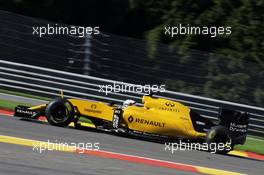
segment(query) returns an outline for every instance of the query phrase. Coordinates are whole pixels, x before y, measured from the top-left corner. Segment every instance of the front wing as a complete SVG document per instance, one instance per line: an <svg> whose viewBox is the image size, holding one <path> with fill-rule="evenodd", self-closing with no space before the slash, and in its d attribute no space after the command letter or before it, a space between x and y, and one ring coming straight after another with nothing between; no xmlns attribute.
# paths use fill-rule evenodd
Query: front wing
<svg viewBox="0 0 264 175"><path fill-rule="evenodd" d="M25 106L17 106L16 108L15 106L15 111L14 116L16 117L20 117L30 119L38 119L39 117L40 116L44 114L44 112L40 110L34 110L29 107Z"/></svg>

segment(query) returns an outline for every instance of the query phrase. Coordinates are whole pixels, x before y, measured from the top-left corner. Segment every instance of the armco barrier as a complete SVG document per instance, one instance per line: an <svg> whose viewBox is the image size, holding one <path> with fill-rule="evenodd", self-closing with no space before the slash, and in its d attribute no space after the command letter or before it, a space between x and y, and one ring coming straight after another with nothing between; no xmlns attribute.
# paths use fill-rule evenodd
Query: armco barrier
<svg viewBox="0 0 264 175"><path fill-rule="evenodd" d="M132 84L111 80L105 79L84 75L72 73L46 68L23 64L0 60L0 87L6 89L23 92L27 92L48 97L54 97L59 95L59 91L63 89L66 97L81 98L109 102L121 103L126 99L132 99L136 101L140 104L143 93L129 92L131 93L116 93L112 92L107 94L98 91L100 90L99 85L132 85ZM249 112L251 117L249 127L249 133L253 135L264 136L264 108L257 107L208 98L182 93L167 90L155 96L171 99L184 103L204 116L213 120L216 120L217 115L220 108L229 108Z"/></svg>

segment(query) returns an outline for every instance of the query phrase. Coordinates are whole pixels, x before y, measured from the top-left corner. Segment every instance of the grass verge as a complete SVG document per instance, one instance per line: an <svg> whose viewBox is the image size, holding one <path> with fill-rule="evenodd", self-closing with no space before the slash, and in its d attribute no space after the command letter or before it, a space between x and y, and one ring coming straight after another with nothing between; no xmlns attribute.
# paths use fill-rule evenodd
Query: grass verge
<svg viewBox="0 0 264 175"><path fill-rule="evenodd" d="M248 136L245 144L243 145L239 145L235 146L235 147L236 150L240 150L254 152L259 154L263 154L264 156L264 139L262 138L263 139L258 138L254 138L254 136Z"/></svg>
<svg viewBox="0 0 264 175"><path fill-rule="evenodd" d="M248 151L257 153L262 154L264 155L264 138L258 137L248 136L245 144L243 145L239 145L235 146L235 149L238 150ZM0 99L0 108L8 110L14 110L15 106L20 105L27 106L31 106L31 104L27 104L18 102L3 100ZM80 121L90 123L92 122L88 119L84 117L82 117L81 116Z"/></svg>
<svg viewBox="0 0 264 175"><path fill-rule="evenodd" d="M16 106L19 105L27 106L31 106L31 104L18 102L4 100L0 99L0 107L1 109L5 109L8 110L13 111Z"/></svg>

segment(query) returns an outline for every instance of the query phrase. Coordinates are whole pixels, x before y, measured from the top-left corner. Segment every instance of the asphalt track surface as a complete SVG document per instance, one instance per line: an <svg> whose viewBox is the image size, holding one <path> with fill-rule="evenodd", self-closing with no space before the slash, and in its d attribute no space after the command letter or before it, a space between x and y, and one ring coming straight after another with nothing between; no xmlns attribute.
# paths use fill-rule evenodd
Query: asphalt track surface
<svg viewBox="0 0 264 175"><path fill-rule="evenodd" d="M14 117L0 116L0 135L4 135L30 139L44 141L73 143L100 143L100 150L110 151L127 154L181 163L236 172L246 174L263 174L264 165L263 161L259 161L235 156L213 154L200 151L177 151L172 154L165 150L164 144L155 143L136 139L122 137L105 133L83 130L78 130L71 128L63 128L51 126L40 122L34 122L24 121ZM166 168L150 166L118 160L103 158L93 156L53 151L47 151L41 154L32 150L32 147L28 147L4 143L0 143L0 174L96 174L136 174L134 175L147 174L151 175L160 174L192 174L192 173Z"/></svg>

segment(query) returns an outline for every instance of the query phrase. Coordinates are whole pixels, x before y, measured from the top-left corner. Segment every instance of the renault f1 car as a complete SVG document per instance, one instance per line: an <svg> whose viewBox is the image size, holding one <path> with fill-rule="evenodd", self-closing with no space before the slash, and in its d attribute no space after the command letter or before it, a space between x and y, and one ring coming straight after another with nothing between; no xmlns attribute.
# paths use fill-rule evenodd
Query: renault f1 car
<svg viewBox="0 0 264 175"><path fill-rule="evenodd" d="M235 144L244 144L246 138L249 119L248 113L233 110L223 109L219 112L218 120L217 124L208 119L203 117L193 110L181 103L167 99L150 96L143 96L142 100L143 106L132 105L122 106L114 105L106 103L86 100L74 99L57 98L46 104L31 107L19 106L15 107L15 116L30 119L37 119L41 116L46 116L47 120L51 125L63 127L68 125L72 122L74 122L76 127L81 116L86 118L92 121L96 129L106 129L112 131L121 131L130 134L135 133L139 135L158 136L165 138L170 138L198 140L210 144L214 143L227 145L229 142L229 149L219 150L218 152L226 153L232 149Z"/></svg>

